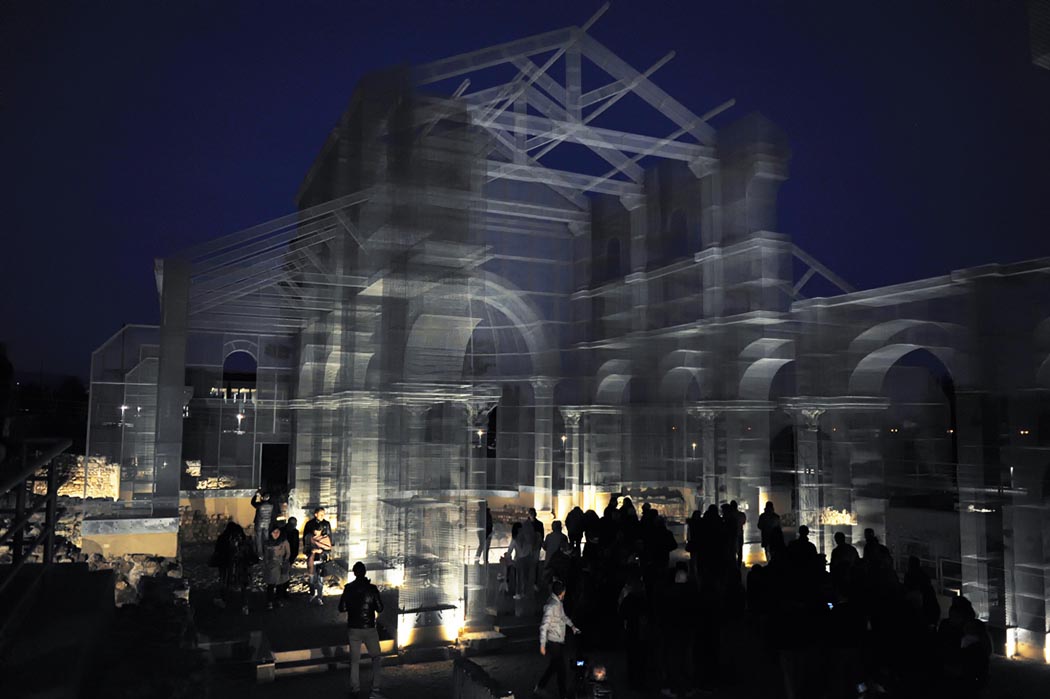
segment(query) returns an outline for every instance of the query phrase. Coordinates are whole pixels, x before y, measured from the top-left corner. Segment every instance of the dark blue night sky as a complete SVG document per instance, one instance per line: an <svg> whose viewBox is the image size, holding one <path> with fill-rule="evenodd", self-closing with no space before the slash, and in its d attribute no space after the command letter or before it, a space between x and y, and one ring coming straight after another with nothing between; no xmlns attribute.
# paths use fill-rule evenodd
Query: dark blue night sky
<svg viewBox="0 0 1050 699"><path fill-rule="evenodd" d="M295 191L362 74L387 66L431 60L585 21L601 3L590 0L551 2L513 2L0 2L0 194L3 214L0 259L0 340L7 340L16 369L86 375L91 351L126 322L157 322L157 307L152 258L291 211ZM673 48L678 54L653 80L698 114L734 96L738 106L713 122L719 127L756 109L784 127L794 148L790 181L781 189L781 230L857 287L866 288L942 274L953 269L1050 255L1050 74L1029 63L1024 3L1003 1L689 2L620 0L590 33L640 70ZM654 135L671 131L661 122L636 128Z"/></svg>

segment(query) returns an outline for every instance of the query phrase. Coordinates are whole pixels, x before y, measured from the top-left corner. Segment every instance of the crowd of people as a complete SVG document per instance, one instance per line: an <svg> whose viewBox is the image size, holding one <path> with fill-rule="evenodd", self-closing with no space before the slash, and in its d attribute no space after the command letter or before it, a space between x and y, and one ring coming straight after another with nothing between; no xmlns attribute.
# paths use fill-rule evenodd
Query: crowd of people
<svg viewBox="0 0 1050 699"><path fill-rule="evenodd" d="M644 503L639 514L630 498L613 498L601 516L575 508L565 516L565 534L559 521L545 537L533 510L515 529L505 561L509 592L526 601L550 591L541 628L541 650L550 655L549 615L584 632L575 648L564 651L559 645L544 680L562 676L554 665L560 658L606 646L623 648L627 683L634 688L678 697L738 681L744 667L776 668L776 682L788 698L877 696L910 697L976 697L986 682L992 646L987 631L964 596L955 596L944 619L934 586L916 558L909 559L906 574L900 578L889 551L869 528L859 551L838 531L829 566L801 525L788 541L771 503L757 520L766 563L744 567L746 515L733 502L694 512L686 524L686 559L670 561L679 544L656 509ZM569 642L562 633L554 643Z"/></svg>
<svg viewBox="0 0 1050 699"><path fill-rule="evenodd" d="M221 589L214 601L217 606L224 608L230 605L240 608L242 614L249 614L248 595L252 566L261 565L262 580L266 588L266 606L269 611L288 600L292 564L300 556L300 548L306 557L310 592L308 604L323 606L323 581L329 554L332 548L330 523L326 519L326 510L321 507L315 508L312 518L304 525L301 539L296 518L282 515L283 509L270 494L259 489L250 501L255 510L255 516L250 536L239 524L231 520L216 540L210 565L219 569Z"/></svg>
<svg viewBox="0 0 1050 699"><path fill-rule="evenodd" d="M539 650L550 659L541 686L555 678L559 697L569 696L569 660L597 650L622 649L627 657L622 671L629 686L641 691L660 690L667 696L683 696L737 681L744 666L776 668L776 683L788 698L871 696L960 698L976 696L987 681L992 642L966 597L955 596L944 619L936 590L917 559L911 557L902 578L888 549L869 528L858 550L840 530L828 562L801 525L788 539L771 502L755 522L765 555L763 563L745 567L747 516L734 501L694 512L685 525L685 556L678 555L679 543L664 517L647 502L638 511L630 498L613 497L601 515L575 507L546 531L534 508L512 527L511 543L501 561L501 588L520 613L531 614L534 603L545 600ZM287 599L291 564L300 554L300 535L295 518L282 518L268 496L260 491L252 500L257 515L250 535L232 521L218 538L211 563L221 571L222 591L215 604L248 610L246 591L252 565L261 564L268 609ZM367 580L363 563L354 566L355 580L346 586L339 611L347 611L352 649L378 656L375 615L383 609L377 588ZM331 548L331 527L321 507L301 530L310 581L310 604L323 605L323 571ZM484 506L479 514L479 543L475 561L487 560L493 528L491 512Z"/></svg>

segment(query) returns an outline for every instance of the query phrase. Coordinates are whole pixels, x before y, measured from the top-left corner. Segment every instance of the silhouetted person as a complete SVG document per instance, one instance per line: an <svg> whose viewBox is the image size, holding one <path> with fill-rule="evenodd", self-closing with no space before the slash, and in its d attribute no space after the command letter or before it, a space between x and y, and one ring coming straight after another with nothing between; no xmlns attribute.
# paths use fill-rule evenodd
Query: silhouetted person
<svg viewBox="0 0 1050 699"><path fill-rule="evenodd" d="M686 550L690 555L689 564L690 574L699 579L699 558L701 550L701 541L702 513L698 510L694 510L692 514L687 521L687 535Z"/></svg>
<svg viewBox="0 0 1050 699"><path fill-rule="evenodd" d="M780 530L781 526L781 520L779 515L775 512L773 503L767 501L764 511L759 517L757 525L761 535L761 544L766 554L767 561L772 561L772 543L774 530ZM781 539L780 543L782 544L782 534L780 534Z"/></svg>
<svg viewBox="0 0 1050 699"><path fill-rule="evenodd" d="M892 568L892 558L887 547L880 542L876 536L873 528L865 528L864 535L865 540L863 552L863 561L871 570Z"/></svg>
<svg viewBox="0 0 1050 699"><path fill-rule="evenodd" d="M221 588L219 597L214 600L215 605L225 609L234 592L238 593L242 614L248 615L246 587L249 583L249 568L254 557L251 548L251 544L242 527L231 520L217 539L212 557L209 562L211 566L219 568Z"/></svg>
<svg viewBox="0 0 1050 699"><path fill-rule="evenodd" d="M289 555L290 567L298 558L300 550L300 534L298 530L298 525L296 517L289 517L283 529L283 532L289 546ZM282 598L289 598L290 570L289 571L289 578L283 585L280 592Z"/></svg>
<svg viewBox="0 0 1050 699"><path fill-rule="evenodd" d="M724 532L717 505L711 504L703 515L700 525L700 570L702 579L709 579L713 576L717 576L724 569L725 557Z"/></svg>
<svg viewBox="0 0 1050 699"><path fill-rule="evenodd" d="M734 500L730 502L729 507L736 528L734 533L735 535L734 551L736 564L738 568L743 565L743 547L745 542L744 535L747 518L746 513L739 509L738 503Z"/></svg>
<svg viewBox="0 0 1050 699"><path fill-rule="evenodd" d="M942 691L942 696L969 699L978 695L987 682L991 647L991 643L984 625L977 617L970 602L964 596L956 596L952 601L947 618L942 622L938 631L938 642L944 673Z"/></svg>
<svg viewBox="0 0 1050 699"><path fill-rule="evenodd" d="M835 533L834 538L836 545L831 554L830 571L833 582L838 590L848 590L854 570L860 561L858 551L852 544L848 542L844 533L840 531Z"/></svg>
<svg viewBox="0 0 1050 699"><path fill-rule="evenodd" d="M555 520L552 524L552 532L545 537L542 547L544 554L544 562L543 569L545 584L555 577L565 580L567 576L567 561L566 557L570 549L568 538L562 533L562 522Z"/></svg>
<svg viewBox="0 0 1050 699"><path fill-rule="evenodd" d="M529 523L516 523L512 531L512 542L508 553L513 563L516 583L516 591L513 598L518 600L525 599L532 593L536 564L536 549L534 548L535 532Z"/></svg>
<svg viewBox="0 0 1050 699"><path fill-rule="evenodd" d="M479 544L475 556L475 563L488 564L488 553L493 531L493 523L491 511L487 503L482 502L478 512L478 534Z"/></svg>
<svg viewBox="0 0 1050 699"><path fill-rule="evenodd" d="M359 561L351 568L356 578L345 586L339 604L339 611L347 614L348 637L351 659L351 692L355 694L360 693L360 682L359 669L362 643L371 658L372 670L372 687L370 695L373 699L382 697L381 691L382 677L382 659L376 623L377 614L382 612L384 608L378 588L365 576L367 566Z"/></svg>
<svg viewBox="0 0 1050 699"><path fill-rule="evenodd" d="M534 692L538 693L547 683L552 675L556 676L559 699L564 699L567 695L565 641L567 627L572 629L574 634L578 634L579 630L565 612L563 602L566 592L565 583L556 579L552 584L551 596L545 605L539 631L540 653L548 657L549 661L546 669L536 685Z"/></svg>
<svg viewBox="0 0 1050 699"><path fill-rule="evenodd" d="M573 550L578 553L580 549L585 529L585 515L582 509L578 506L572 508L565 518L565 526L567 530L569 540Z"/></svg>
<svg viewBox="0 0 1050 699"><path fill-rule="evenodd" d="M914 556L910 556L908 562L908 569L904 577L903 583L906 595L915 595L918 599L918 607L920 611L922 624L926 627L936 629L940 618L940 607L936 593L928 577L921 567L919 559Z"/></svg>
<svg viewBox="0 0 1050 699"><path fill-rule="evenodd" d="M585 551L589 554L597 552L597 545L599 541L601 533L601 519L597 513L593 510L588 510L584 515L584 534L586 538L587 544ZM595 551L590 551L593 547Z"/></svg>
<svg viewBox="0 0 1050 699"><path fill-rule="evenodd" d="M787 550L788 561L798 569L810 569L818 562L817 551L813 543L809 541L809 530L807 526L803 525L798 528L798 538L789 544Z"/></svg>
<svg viewBox="0 0 1050 699"><path fill-rule="evenodd" d="M263 567L263 581L266 586L267 608L272 610L277 602L277 591L289 582L290 576L290 548L281 528L277 526L273 526L264 546Z"/></svg>

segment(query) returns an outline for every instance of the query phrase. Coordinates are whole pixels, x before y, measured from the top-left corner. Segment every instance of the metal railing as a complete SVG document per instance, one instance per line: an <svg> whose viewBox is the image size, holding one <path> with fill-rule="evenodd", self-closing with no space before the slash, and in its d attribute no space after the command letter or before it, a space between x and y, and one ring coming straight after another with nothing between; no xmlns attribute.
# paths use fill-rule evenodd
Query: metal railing
<svg viewBox="0 0 1050 699"><path fill-rule="evenodd" d="M11 518L0 536L0 546L10 546L12 564L3 571L3 577L0 581L0 596L2 596L24 566L31 561L38 548L42 548L42 565L37 576L42 576L53 561L56 524L61 513L57 505L57 494L60 483L54 459L71 447L71 439L32 439L21 444L21 457L10 457L0 468L0 515ZM43 495L36 494L33 485L40 482L47 484ZM31 536L34 527L40 527L35 536ZM44 474L38 475L42 469Z"/></svg>

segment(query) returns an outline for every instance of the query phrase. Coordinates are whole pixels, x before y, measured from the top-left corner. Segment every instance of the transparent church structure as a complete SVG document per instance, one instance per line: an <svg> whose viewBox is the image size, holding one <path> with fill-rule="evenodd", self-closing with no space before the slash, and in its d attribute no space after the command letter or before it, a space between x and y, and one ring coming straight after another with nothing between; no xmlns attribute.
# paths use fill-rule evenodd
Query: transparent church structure
<svg viewBox="0 0 1050 699"><path fill-rule="evenodd" d="M341 562L366 561L380 583L399 587L398 643L449 638L484 619L494 586L484 566L474 564L487 503L497 522L489 561L499 557L510 524L534 506L548 523L577 506L600 511L615 492L650 501L679 525L695 509L736 499L748 515L746 560L763 562L755 523L764 503L773 502L792 532L804 523L827 555L837 530L858 541L872 527L903 567L916 555L944 595L964 593L1011 653L1043 657L1050 617L1050 285L1050 260L984 266L880 289L856 290L777 229L777 191L790 175L788 137L760 114L734 115L732 102L706 106L702 95L671 96L658 87L658 72L674 52L639 70L592 37L589 22L422 65L373 73L360 82L301 185L293 213L157 260L161 325L125 327L93 355L89 452L121 463L124 482L111 519L175 518L185 491L227 489L249 496L259 486L288 488L292 513L302 522L318 504L329 510ZM660 133L641 133L633 116L645 108L667 125ZM858 254L878 241L856 240Z"/></svg>

